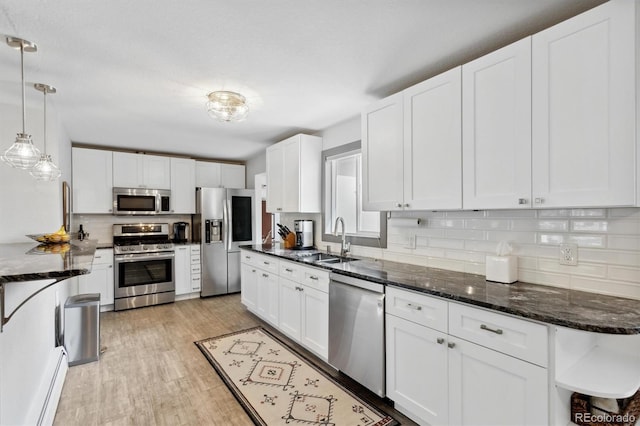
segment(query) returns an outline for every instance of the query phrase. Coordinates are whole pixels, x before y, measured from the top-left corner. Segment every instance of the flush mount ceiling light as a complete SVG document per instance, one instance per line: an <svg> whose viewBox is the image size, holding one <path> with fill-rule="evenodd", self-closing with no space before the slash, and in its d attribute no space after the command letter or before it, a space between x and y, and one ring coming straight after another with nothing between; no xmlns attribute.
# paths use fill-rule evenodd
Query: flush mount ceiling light
<svg viewBox="0 0 640 426"><path fill-rule="evenodd" d="M238 93L229 91L212 91L207 96L209 100L206 105L209 114L213 117L225 122L234 121L241 121L245 119L248 113L249 109L244 96Z"/></svg>
<svg viewBox="0 0 640 426"><path fill-rule="evenodd" d="M38 83L33 85L35 89L42 92L44 96L44 151L39 160L30 171L31 175L40 181L52 181L57 179L62 173L52 160L51 155L47 155L47 128L46 124L47 112L47 101L46 103L47 94L55 94L57 90L53 87L45 84Z"/></svg>
<svg viewBox="0 0 640 426"><path fill-rule="evenodd" d="M11 147L6 151L2 157L2 161L8 164L12 167L25 170L29 170L35 165L39 158L40 154L39 150L34 146L30 135L27 134L25 129L26 125L25 89L24 68L24 52L37 52L37 47L35 43L15 37L6 37L6 43L13 48L20 49L21 55L21 69L22 91L22 133L18 133L15 141Z"/></svg>

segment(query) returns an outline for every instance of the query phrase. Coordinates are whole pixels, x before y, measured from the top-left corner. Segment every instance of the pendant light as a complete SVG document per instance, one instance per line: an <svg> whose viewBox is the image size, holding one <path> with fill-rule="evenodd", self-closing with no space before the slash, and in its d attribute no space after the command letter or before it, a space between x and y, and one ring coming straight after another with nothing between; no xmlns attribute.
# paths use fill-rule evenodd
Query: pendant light
<svg viewBox="0 0 640 426"><path fill-rule="evenodd" d="M18 133L15 141L11 147L4 152L3 159L4 162L15 168L27 170L31 169L36 163L40 155L39 150L34 146L30 135L26 134L26 116L25 93L24 64L24 52L37 52L37 47L35 43L15 37L6 37L6 43L13 48L19 48L21 53L21 69L22 91L22 133Z"/></svg>
<svg viewBox="0 0 640 426"><path fill-rule="evenodd" d="M61 171L53 162L50 155L47 154L47 144L46 146L47 138L47 101L46 103L47 94L55 94L57 90L53 87L45 84L38 83L33 85L35 89L42 92L44 96L44 143L43 147L44 151L37 162L30 171L31 176L35 177L38 181L52 181L57 179L61 175Z"/></svg>

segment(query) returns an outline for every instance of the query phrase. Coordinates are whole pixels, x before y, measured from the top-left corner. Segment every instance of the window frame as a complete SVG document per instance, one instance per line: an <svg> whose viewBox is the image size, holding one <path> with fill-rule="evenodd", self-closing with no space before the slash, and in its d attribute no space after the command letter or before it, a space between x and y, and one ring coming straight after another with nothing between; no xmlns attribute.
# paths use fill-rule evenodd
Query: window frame
<svg viewBox="0 0 640 426"><path fill-rule="evenodd" d="M322 151L322 183L321 187L322 195L322 241L337 243L341 243L341 236L335 236L331 233L326 233L327 225L327 217L332 213L327 211L326 164L327 159L353 151L361 151L361 140L352 142ZM387 248L387 212L381 211L379 216L380 220L380 232L378 237L369 237L351 234L346 234L346 239L353 245L380 248ZM362 204L362 196L357 202ZM362 175L358 178L361 182Z"/></svg>

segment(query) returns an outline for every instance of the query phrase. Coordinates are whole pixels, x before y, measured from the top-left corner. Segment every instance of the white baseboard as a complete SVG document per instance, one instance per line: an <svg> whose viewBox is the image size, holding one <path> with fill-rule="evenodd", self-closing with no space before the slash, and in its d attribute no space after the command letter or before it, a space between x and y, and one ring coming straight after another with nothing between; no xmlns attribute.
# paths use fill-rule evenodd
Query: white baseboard
<svg viewBox="0 0 640 426"><path fill-rule="evenodd" d="M55 354L52 358L52 368L48 371L52 372L51 380L47 389L43 389L43 405L37 423L38 426L44 425L47 426L52 425L54 420L68 368L67 354L63 346L55 347Z"/></svg>

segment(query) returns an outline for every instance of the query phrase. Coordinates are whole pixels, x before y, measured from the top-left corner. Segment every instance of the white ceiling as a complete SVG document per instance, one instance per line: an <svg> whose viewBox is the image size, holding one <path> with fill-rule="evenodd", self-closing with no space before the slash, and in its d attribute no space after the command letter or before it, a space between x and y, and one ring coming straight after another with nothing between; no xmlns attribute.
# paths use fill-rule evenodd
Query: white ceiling
<svg viewBox="0 0 640 426"><path fill-rule="evenodd" d="M371 102L600 4L602 0L184 0L1 0L0 5L0 34L17 36L37 43L39 52L25 54L26 81L52 84L59 92L51 98L70 138L76 143L165 152L231 160L245 160L264 150L267 145L301 131L313 133L356 115ZM237 91L247 96L251 111L245 122L224 124L209 117L205 109L206 93L220 89ZM20 90L19 52L0 44L0 101L19 98ZM42 103L42 95L34 90L27 90L30 99Z"/></svg>

